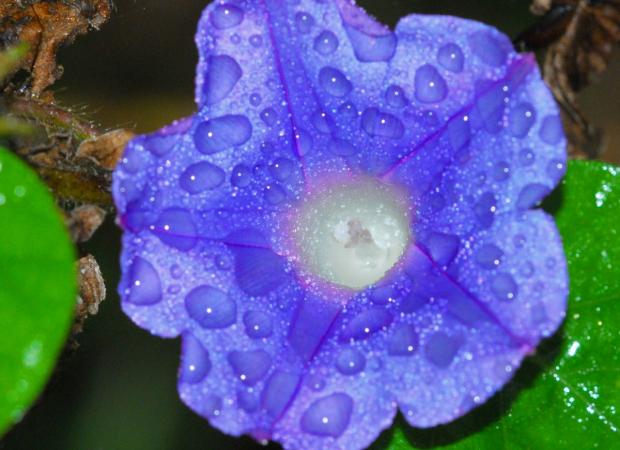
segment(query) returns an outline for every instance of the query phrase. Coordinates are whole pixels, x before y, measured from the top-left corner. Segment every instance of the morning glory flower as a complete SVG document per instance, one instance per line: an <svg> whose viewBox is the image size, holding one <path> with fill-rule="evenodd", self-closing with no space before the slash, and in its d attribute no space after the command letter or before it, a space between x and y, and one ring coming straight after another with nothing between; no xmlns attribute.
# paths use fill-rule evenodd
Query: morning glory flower
<svg viewBox="0 0 620 450"><path fill-rule="evenodd" d="M196 39L200 55L195 95L199 112L159 131L132 140L114 176L114 195L124 233L120 292L124 311L138 325L161 337L182 337L178 390L187 405L225 433L278 441L287 449L359 449L367 446L391 424L398 410L413 427L430 427L454 420L484 402L509 381L524 358L557 329L565 316L567 289L566 265L560 238L552 219L535 207L556 185L565 171L565 141L556 104L540 76L533 55L516 53L507 38L490 26L454 17L413 15L401 19L393 32L347 0L233 0L209 5L201 18Z"/></svg>

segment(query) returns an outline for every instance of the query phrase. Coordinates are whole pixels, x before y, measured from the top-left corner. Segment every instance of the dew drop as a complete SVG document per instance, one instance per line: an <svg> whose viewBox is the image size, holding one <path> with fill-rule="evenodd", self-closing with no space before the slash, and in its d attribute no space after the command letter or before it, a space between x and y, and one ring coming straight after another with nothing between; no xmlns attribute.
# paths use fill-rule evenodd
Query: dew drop
<svg viewBox="0 0 620 450"><path fill-rule="evenodd" d="M140 257L136 257L133 262L129 271L129 280L128 293L126 300L131 303L138 305L151 305L159 302L162 298L161 284L159 276L154 267L147 261Z"/></svg>
<svg viewBox="0 0 620 450"><path fill-rule="evenodd" d="M540 202L551 191L548 187L542 184L538 183L530 183L523 187L520 192L518 196L516 204L516 208L522 210L528 209L534 206Z"/></svg>
<svg viewBox="0 0 620 450"><path fill-rule="evenodd" d="M437 103L443 101L446 97L448 93L448 88L446 83L435 67L429 64L427 64L420 67L416 70L414 83L415 87L415 95L417 100L423 103Z"/></svg>
<svg viewBox="0 0 620 450"><path fill-rule="evenodd" d="M314 25L315 21L313 16L305 12L300 12L296 14L295 19L296 26L300 33L305 34L309 33Z"/></svg>
<svg viewBox="0 0 620 450"><path fill-rule="evenodd" d="M275 110L273 108L269 107L261 111L260 116L262 120L266 125L271 126L275 125L277 122L277 114Z"/></svg>
<svg viewBox="0 0 620 450"><path fill-rule="evenodd" d="M218 29L227 29L239 25L243 19L243 11L239 8L235 6L227 4L223 4L215 7L210 16L210 20L214 27Z"/></svg>
<svg viewBox="0 0 620 450"><path fill-rule="evenodd" d="M228 354L228 361L239 380L248 385L253 385L265 377L271 367L272 359L270 355L265 350L255 350L251 351L233 351Z"/></svg>
<svg viewBox="0 0 620 450"><path fill-rule="evenodd" d="M251 105L256 107L260 105L262 100L261 96L257 93L254 93L250 95L249 100Z"/></svg>
<svg viewBox="0 0 620 450"><path fill-rule="evenodd" d="M491 283L491 289L494 294L499 300L506 301L511 301L515 299L517 295L518 291L518 287L516 283L511 275L507 273L501 273L496 275L493 279Z"/></svg>
<svg viewBox="0 0 620 450"><path fill-rule="evenodd" d="M266 186L264 194L266 199L270 204L275 205L282 203L286 198L286 192L283 188L276 184Z"/></svg>
<svg viewBox="0 0 620 450"><path fill-rule="evenodd" d="M179 378L181 382L193 384L198 383L206 377L211 368L211 363L208 352L194 335L188 333L183 335L181 358L181 364Z"/></svg>
<svg viewBox="0 0 620 450"><path fill-rule="evenodd" d="M494 269L498 267L501 263L504 255L501 249L499 249L496 245L492 244L485 244L479 248L475 255L475 259L478 264L482 267L486 269Z"/></svg>
<svg viewBox="0 0 620 450"><path fill-rule="evenodd" d="M534 107L528 103L522 103L511 110L508 117L509 125L508 129L513 136L520 138L525 137L536 121L536 113Z"/></svg>
<svg viewBox="0 0 620 450"><path fill-rule="evenodd" d="M379 307L375 307L359 313L351 319L344 329L341 336L341 340L348 341L352 339L357 340L361 340L369 338L374 333L389 325L392 320L392 316L384 309Z"/></svg>
<svg viewBox="0 0 620 450"><path fill-rule="evenodd" d="M483 228L489 228L492 224L494 220L495 215L497 211L497 202L495 197L492 193L488 192L483 194L474 206L474 212L479 222Z"/></svg>
<svg viewBox="0 0 620 450"><path fill-rule="evenodd" d="M508 163L504 161L501 161L495 164L491 172L493 177L497 181L505 181L510 178L510 167Z"/></svg>
<svg viewBox="0 0 620 450"><path fill-rule="evenodd" d="M244 314L243 319L246 334L253 339L266 338L271 336L273 332L273 327L271 318L267 313L260 311L249 311Z"/></svg>
<svg viewBox="0 0 620 450"><path fill-rule="evenodd" d="M336 51L339 45L339 42L335 34L330 31L326 30L323 31L315 38L313 47L315 51L324 56L330 55Z"/></svg>
<svg viewBox="0 0 620 450"><path fill-rule="evenodd" d="M443 369L449 367L458 351L461 345L460 341L456 338L448 335L442 332L437 332L432 334L427 338L424 349L425 356L429 362L438 367Z"/></svg>
<svg viewBox="0 0 620 450"><path fill-rule="evenodd" d="M453 43L450 43L445 45L440 48L437 55L437 59L440 65L447 70L457 73L462 71L464 66L464 57L463 53L461 49L458 45Z"/></svg>
<svg viewBox="0 0 620 450"><path fill-rule="evenodd" d="M225 174L223 170L217 166L205 161L190 165L180 176L180 186L185 190L191 194L196 194L208 190L214 189L220 186L223 182L225 178Z"/></svg>
<svg viewBox="0 0 620 450"><path fill-rule="evenodd" d="M395 34L391 33L379 35L371 35L357 29L345 23L345 28L357 59L362 62L382 62L389 61L395 53L397 45L397 39Z"/></svg>
<svg viewBox="0 0 620 450"><path fill-rule="evenodd" d="M539 133L540 137L542 141L550 145L555 145L561 142L564 137L563 127L561 122L561 118L556 115L551 115L544 118Z"/></svg>
<svg viewBox="0 0 620 450"><path fill-rule="evenodd" d="M364 355L359 351L353 348L348 348L341 350L336 359L336 369L344 375L354 375L364 370L366 363Z"/></svg>
<svg viewBox="0 0 620 450"><path fill-rule="evenodd" d="M165 244L182 251L189 251L194 247L198 240L196 228L191 214L188 210L180 208L170 208L163 210L152 229L153 233Z"/></svg>
<svg viewBox="0 0 620 450"><path fill-rule="evenodd" d="M488 31L478 31L471 35L469 41L471 48L476 56L485 63L494 67L499 67L505 64L507 57L507 52L496 38Z"/></svg>
<svg viewBox="0 0 620 450"><path fill-rule="evenodd" d="M207 285L203 285L192 290L185 298L185 305L189 315L193 319L203 328L212 329L226 328L236 322L236 306L234 301L224 292L216 288Z"/></svg>
<svg viewBox="0 0 620 450"><path fill-rule="evenodd" d="M251 182L252 178L252 170L247 166L243 164L239 164L233 168L231 179L231 184L237 187L242 188L249 186Z"/></svg>
<svg viewBox="0 0 620 450"><path fill-rule="evenodd" d="M256 34L251 36L250 35L249 41L252 46L257 48L263 45L263 39L261 35Z"/></svg>
<svg viewBox="0 0 620 450"><path fill-rule="evenodd" d="M287 158L282 157L276 159L270 168L270 172L274 178L280 181L284 181L288 179L291 175L294 169L294 164L291 160Z"/></svg>
<svg viewBox="0 0 620 450"><path fill-rule="evenodd" d="M319 436L328 436L336 438L342 434L348 426L353 408L353 401L349 395L342 393L335 393L313 402L304 413L301 419L301 429L307 433Z"/></svg>
<svg viewBox="0 0 620 450"><path fill-rule="evenodd" d="M405 129L403 123L395 116L391 114L382 112L376 108L371 107L366 109L362 115L361 124L364 131L372 137L381 137L393 139L399 139L403 137Z"/></svg>
<svg viewBox="0 0 620 450"><path fill-rule="evenodd" d="M520 164L522 167L526 167L530 166L534 163L535 159L535 157L534 153L531 149L527 148L525 148L520 151L519 156L519 160Z"/></svg>
<svg viewBox="0 0 620 450"><path fill-rule="evenodd" d="M242 76L242 69L234 58L227 55L210 56L208 60L208 65L203 88L204 96L206 104L211 105L216 103L227 97Z"/></svg>
<svg viewBox="0 0 620 450"><path fill-rule="evenodd" d="M217 118L211 119L201 123L196 129L194 133L194 143L199 151L206 154L212 154L241 145L248 141L252 134L252 126L249 120L244 115L226 115Z"/></svg>
<svg viewBox="0 0 620 450"><path fill-rule="evenodd" d="M319 73L319 84L327 93L335 97L344 97L350 93L352 89L352 84L340 70L332 67L323 67Z"/></svg>
<svg viewBox="0 0 620 450"><path fill-rule="evenodd" d="M413 326L406 324L399 324L394 327L387 340L387 350L390 355L395 356L411 356L418 350L418 336Z"/></svg>
<svg viewBox="0 0 620 450"><path fill-rule="evenodd" d="M387 104L395 108L401 108L407 105L407 99L404 90L400 86L392 85L387 88L385 95L386 100Z"/></svg>

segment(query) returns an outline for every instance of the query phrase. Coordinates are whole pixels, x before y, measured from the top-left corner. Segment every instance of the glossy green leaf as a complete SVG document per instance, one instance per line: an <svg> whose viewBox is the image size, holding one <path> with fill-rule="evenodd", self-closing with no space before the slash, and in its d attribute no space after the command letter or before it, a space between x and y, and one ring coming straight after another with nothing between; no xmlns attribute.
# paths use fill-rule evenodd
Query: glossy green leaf
<svg viewBox="0 0 620 450"><path fill-rule="evenodd" d="M76 298L74 250L52 197L33 171L7 150L0 148L0 397L0 436L13 423L19 420L41 391L53 368L59 352L66 338L71 321Z"/></svg>
<svg viewBox="0 0 620 450"><path fill-rule="evenodd" d="M562 185L545 203L545 208L554 215L563 238L571 278L568 316L562 330L539 347L536 354L525 362L513 381L489 402L463 418L447 425L426 430L412 429L401 422L390 432L380 438L376 448L395 450L439 447L457 450L540 449L568 450L597 448L604 449L620 448L620 168L602 163L575 161L570 163L567 175Z"/></svg>

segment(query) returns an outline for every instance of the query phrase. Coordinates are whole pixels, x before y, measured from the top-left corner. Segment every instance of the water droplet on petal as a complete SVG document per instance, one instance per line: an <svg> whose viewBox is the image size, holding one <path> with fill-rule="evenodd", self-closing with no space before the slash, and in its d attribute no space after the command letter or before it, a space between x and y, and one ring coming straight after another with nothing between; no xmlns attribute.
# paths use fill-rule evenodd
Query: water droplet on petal
<svg viewBox="0 0 620 450"><path fill-rule="evenodd" d="M560 179L564 176L565 170L565 161L561 160L554 159L549 162L547 166L547 173L551 178L554 184L559 182Z"/></svg>
<svg viewBox="0 0 620 450"><path fill-rule="evenodd" d="M207 66L207 70L203 87L204 96L206 104L211 105L223 100L233 89L242 75L242 69L234 58L227 55L218 55L209 57Z"/></svg>
<svg viewBox="0 0 620 450"><path fill-rule="evenodd" d="M212 329L226 328L236 322L236 304L226 293L216 288L207 285L203 285L192 290L185 298L185 305L189 315L193 319L203 328Z"/></svg>
<svg viewBox="0 0 620 450"><path fill-rule="evenodd" d="M391 33L379 35L371 35L345 24L345 28L357 59L362 62L374 62L389 61L395 53L397 45L397 38L395 34Z"/></svg>
<svg viewBox="0 0 620 450"><path fill-rule="evenodd" d="M319 436L328 436L336 438L342 434L348 426L353 408L353 400L347 394L341 393L335 393L314 401L304 413L301 419L301 428L307 433Z"/></svg>
<svg viewBox="0 0 620 450"><path fill-rule="evenodd" d="M429 362L440 368L446 368L451 364L461 345L460 341L456 338L448 335L442 332L437 332L428 336L424 349L425 356Z"/></svg>
<svg viewBox="0 0 620 450"><path fill-rule="evenodd" d="M410 314L417 311L427 304L428 300L426 296L421 295L417 293L411 293L402 299L400 306L400 311L406 314Z"/></svg>
<svg viewBox="0 0 620 450"><path fill-rule="evenodd" d="M131 303L138 305L150 305L161 301L162 297L161 284L159 276L154 267L147 261L140 257L136 257L131 266L129 272L129 280L128 293L126 300Z"/></svg>
<svg viewBox="0 0 620 450"><path fill-rule="evenodd" d="M183 189L192 194L196 194L201 192L219 187L223 182L225 178L225 174L222 169L208 162L204 161L189 166L180 176L180 185Z"/></svg>
<svg viewBox="0 0 620 450"><path fill-rule="evenodd" d="M523 187L519 194L516 204L516 208L522 210L529 209L537 204L545 197L549 194L550 190L547 186L539 183L530 183Z"/></svg>
<svg viewBox="0 0 620 450"><path fill-rule="evenodd" d="M233 168L231 179L231 184L237 187L241 188L249 186L251 182L252 178L252 170L247 166L243 164L239 164Z"/></svg>
<svg viewBox="0 0 620 450"><path fill-rule="evenodd" d="M398 297L398 293L394 287L390 285L386 285L388 286L383 286L373 289L371 293L370 292L370 297L373 303L378 304L386 304Z"/></svg>
<svg viewBox="0 0 620 450"><path fill-rule="evenodd" d="M273 108L269 107L261 111L260 116L263 121L266 125L271 126L275 125L277 122L277 114L275 110Z"/></svg>
<svg viewBox="0 0 620 450"><path fill-rule="evenodd" d="M252 126L247 117L240 115L227 115L212 119L201 123L196 129L194 133L194 143L199 151L206 154L212 154L238 146L243 144L249 140L252 134Z"/></svg>
<svg viewBox="0 0 620 450"><path fill-rule="evenodd" d="M495 215L497 211L497 202L495 197L492 193L488 192L483 194L482 194L478 201L474 207L474 212L479 222L483 228L487 228L491 226L494 220Z"/></svg>
<svg viewBox="0 0 620 450"><path fill-rule="evenodd" d="M390 355L395 356L410 356L414 354L418 347L418 336L412 325L406 324L398 324L393 329L387 339L387 350Z"/></svg>
<svg viewBox="0 0 620 450"><path fill-rule="evenodd" d="M179 376L181 382L193 384L202 381L211 369L211 363L208 352L194 335L188 333L183 335L181 358L181 364Z"/></svg>
<svg viewBox="0 0 620 450"><path fill-rule="evenodd" d="M385 95L386 100L387 104L395 108L401 108L407 105L407 99L404 90L400 86L392 85L387 88Z"/></svg>
<svg viewBox="0 0 620 450"><path fill-rule="evenodd" d="M283 188L275 184L267 185L264 192L266 200L271 204L276 205L282 203L286 198L286 192Z"/></svg>
<svg viewBox="0 0 620 450"><path fill-rule="evenodd" d="M505 64L507 57L507 50L490 31L478 31L471 35L469 41L471 48L476 56L481 60L487 64L495 67L499 67Z"/></svg>
<svg viewBox="0 0 620 450"><path fill-rule="evenodd" d="M501 161L494 165L492 170L492 174L493 178L497 181L504 181L510 178L510 167L508 163L504 161Z"/></svg>
<svg viewBox="0 0 620 450"><path fill-rule="evenodd" d="M182 251L189 251L194 247L198 240L196 228L191 215L190 211L180 208L170 208L163 210L152 229L153 233L165 244Z"/></svg>
<svg viewBox="0 0 620 450"><path fill-rule="evenodd" d="M214 27L218 29L227 29L239 25L243 19L243 11L239 8L235 6L227 4L222 4L217 6L216 6L210 15L210 20Z"/></svg>
<svg viewBox="0 0 620 450"><path fill-rule="evenodd" d="M392 321L392 317L385 309L377 307L378 308L371 308L358 314L350 320L342 332L341 337L341 341L347 341L353 339L358 340L367 339L374 333L389 325Z"/></svg>
<svg viewBox="0 0 620 450"><path fill-rule="evenodd" d="M339 353L336 359L336 369L344 375L354 375L364 370L366 363L364 355L359 351L353 348L346 348Z"/></svg>
<svg viewBox="0 0 620 450"><path fill-rule="evenodd" d="M443 101L446 97L448 93L448 88L446 83L435 67L429 64L427 64L420 67L416 70L414 83L415 87L415 95L418 101L425 103L435 103Z"/></svg>
<svg viewBox="0 0 620 450"><path fill-rule="evenodd" d="M527 148L520 150L519 157L519 161L521 165L521 166L526 167L530 166L534 163L535 159L535 156L532 150L528 148Z"/></svg>
<svg viewBox="0 0 620 450"><path fill-rule="evenodd" d="M344 156L346 157L351 156L357 153L359 149L357 148L347 141L341 139L335 138L331 139L328 145L328 150L333 154L339 156Z"/></svg>
<svg viewBox="0 0 620 450"><path fill-rule="evenodd" d="M507 273L501 273L496 275L493 279L491 283L491 289L494 294L499 300L508 301L514 300L516 298L518 291L518 287L516 283L511 275Z"/></svg>
<svg viewBox="0 0 620 450"><path fill-rule="evenodd" d="M329 55L336 51L339 45L339 42L335 34L330 31L326 30L322 32L315 38L313 47L315 51L324 56Z"/></svg>
<svg viewBox="0 0 620 450"><path fill-rule="evenodd" d="M261 46L263 42L263 39L261 35L256 34L251 36L250 35L249 41L252 46L257 48Z"/></svg>
<svg viewBox="0 0 620 450"><path fill-rule="evenodd" d="M260 311L249 311L244 314L243 320L246 333L251 339L265 338L270 337L273 332L273 328L272 321L269 315Z"/></svg>
<svg viewBox="0 0 620 450"><path fill-rule="evenodd" d="M443 267L451 263L456 256L458 252L460 244L459 236L441 233L431 233L424 243L429 250L432 260Z"/></svg>
<svg viewBox="0 0 620 450"><path fill-rule="evenodd" d="M294 169L294 163L290 159L286 158L277 158L271 166L270 171L273 177L280 181L284 181L288 179L291 175Z"/></svg>
<svg viewBox="0 0 620 450"><path fill-rule="evenodd" d="M314 25L315 21L313 16L305 12L300 12L296 14L295 19L296 26L300 33L305 34L309 33Z"/></svg>
<svg viewBox="0 0 620 450"><path fill-rule="evenodd" d="M544 118L541 126L539 134L541 139L546 143L550 145L555 145L561 142L564 137L563 125L559 116L555 115L551 115Z"/></svg>
<svg viewBox="0 0 620 450"><path fill-rule="evenodd" d="M464 56L462 51L460 47L452 42L441 47L438 52L437 59L440 65L447 70L457 73L462 71L464 66Z"/></svg>
<svg viewBox="0 0 620 450"><path fill-rule="evenodd" d="M525 137L536 121L536 113L534 107L528 103L523 103L518 105L510 111L508 118L509 124L509 130L512 135L519 138Z"/></svg>
<svg viewBox="0 0 620 450"><path fill-rule="evenodd" d="M261 395L261 404L268 414L275 418L280 416L290 402L294 395L298 386L300 378L298 374L285 372L281 370L276 370L268 379L265 387Z"/></svg>
<svg viewBox="0 0 620 450"><path fill-rule="evenodd" d="M485 244L478 249L475 255L475 259L478 264L482 267L486 269L495 269L500 265L504 255L501 249L499 249L496 245L490 244Z"/></svg>
<svg viewBox="0 0 620 450"><path fill-rule="evenodd" d="M252 106L259 106L262 100L261 96L257 93L254 93L250 95L249 99Z"/></svg>
<svg viewBox="0 0 620 450"><path fill-rule="evenodd" d="M271 356L265 350L255 350L253 351L233 351L228 354L228 361L238 378L244 383L248 385L253 385L265 377L271 366L272 362Z"/></svg>
<svg viewBox="0 0 620 450"><path fill-rule="evenodd" d="M352 89L352 84L340 70L332 67L323 67L319 73L319 84L327 93L335 97L344 97L350 93Z"/></svg>
<svg viewBox="0 0 620 450"><path fill-rule="evenodd" d="M376 108L372 107L365 110L362 116L362 127L366 133L374 137L381 137L393 139L399 139L403 137L405 129L403 123L395 116L391 114L382 112Z"/></svg>

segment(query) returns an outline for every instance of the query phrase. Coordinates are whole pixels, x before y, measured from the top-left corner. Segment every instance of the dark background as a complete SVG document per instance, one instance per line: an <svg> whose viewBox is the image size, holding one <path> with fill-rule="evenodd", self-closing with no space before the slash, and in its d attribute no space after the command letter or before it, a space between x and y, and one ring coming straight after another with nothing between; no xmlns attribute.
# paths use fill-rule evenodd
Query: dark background
<svg viewBox="0 0 620 450"><path fill-rule="evenodd" d="M232 439L216 431L182 404L176 395L176 370L179 354L179 341L155 338L132 324L121 312L115 289L118 279L118 260L120 234L110 219L90 243L88 250L96 256L102 266L109 294L98 315L87 320L84 333L78 336L80 346L76 353L64 359L44 396L0 446L4 450L186 450L195 449L212 450L264 448L247 439ZM79 38L73 45L62 50L59 58L65 69L65 76L56 86L57 96L66 106L74 106L107 128L126 127L140 132L151 131L175 119L193 113L193 81L196 58L193 35L200 12L208 2L200 0L115 0L116 10L110 21L98 32ZM394 25L399 17L412 12L456 15L487 22L514 36L536 19L528 12L529 0L401 0L379 1L366 0L357 2L383 22ZM580 99L588 116L606 129L609 143L604 159L620 163L620 56L599 82L585 91Z"/></svg>

